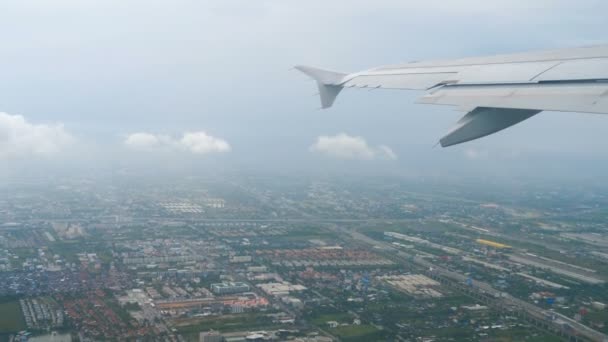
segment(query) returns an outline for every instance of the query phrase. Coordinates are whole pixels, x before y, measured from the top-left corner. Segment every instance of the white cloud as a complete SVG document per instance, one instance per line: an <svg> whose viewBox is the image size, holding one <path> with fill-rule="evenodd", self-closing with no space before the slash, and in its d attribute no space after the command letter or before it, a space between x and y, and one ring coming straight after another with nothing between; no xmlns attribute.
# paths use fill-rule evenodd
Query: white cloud
<svg viewBox="0 0 608 342"><path fill-rule="evenodd" d="M21 115L13 115L0 112L0 158L26 157L33 156L42 156L46 157L54 155L73 142L74 138L65 130L62 124L33 124L29 122Z"/></svg>
<svg viewBox="0 0 608 342"><path fill-rule="evenodd" d="M364 138L357 136L351 136L343 133L333 136L319 136L314 144L310 148L311 151L321 153L335 158L344 159L370 160L378 158L393 160L397 158L396 154L386 145L381 145L377 147L373 147L368 145Z"/></svg>
<svg viewBox="0 0 608 342"><path fill-rule="evenodd" d="M139 132L128 135L124 142L127 147L138 150L156 150L160 149L167 150L183 150L197 154L203 154L229 152L231 149L230 145L225 140L211 136L202 131L197 132L186 132L179 140L166 135L161 135L144 132Z"/></svg>
<svg viewBox="0 0 608 342"><path fill-rule="evenodd" d="M139 149L151 148L159 146L161 143L161 139L156 135L144 132L135 133L131 134L126 138L124 144L132 148Z"/></svg>
<svg viewBox="0 0 608 342"><path fill-rule="evenodd" d="M397 156L395 152L389 147L385 145L381 145L378 147L378 151L379 151L381 155L383 155L386 159L395 160L397 159Z"/></svg>
<svg viewBox="0 0 608 342"><path fill-rule="evenodd" d="M206 132L189 132L185 133L179 143L184 147L193 153L203 154L215 152L229 152L231 149L230 145L223 139L216 138L205 133Z"/></svg>

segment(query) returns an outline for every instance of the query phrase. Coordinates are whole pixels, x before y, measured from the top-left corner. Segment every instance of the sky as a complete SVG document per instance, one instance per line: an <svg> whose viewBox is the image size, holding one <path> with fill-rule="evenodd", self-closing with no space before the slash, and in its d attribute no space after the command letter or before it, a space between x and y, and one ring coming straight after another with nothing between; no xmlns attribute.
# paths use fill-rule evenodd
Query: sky
<svg viewBox="0 0 608 342"><path fill-rule="evenodd" d="M462 114L448 108L413 104L422 92L350 90L342 92L332 108L320 111L314 83L291 67L302 64L349 72L405 61L464 57L608 43L607 1L596 0L564 1L559 0L427 1L380 0L306 1L276 0L99 0L7 0L0 3L0 158L4 173L33 165L40 168L62 165L107 168L187 168L191 169L223 167L266 170L323 170L339 173L354 169L383 170L415 176L451 177L461 175L480 177L562 174L575 179L593 179L608 172L608 116L570 113L545 112L507 130L476 141L445 149L432 147Z"/></svg>

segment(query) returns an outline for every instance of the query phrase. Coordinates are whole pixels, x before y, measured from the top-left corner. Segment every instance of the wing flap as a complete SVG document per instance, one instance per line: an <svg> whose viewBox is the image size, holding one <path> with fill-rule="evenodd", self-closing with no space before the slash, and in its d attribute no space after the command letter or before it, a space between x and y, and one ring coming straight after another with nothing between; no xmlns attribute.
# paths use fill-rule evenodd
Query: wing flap
<svg viewBox="0 0 608 342"><path fill-rule="evenodd" d="M534 81L553 81L558 80L562 81L569 80L575 80L608 79L608 58L595 58L591 59L587 59L563 61L558 65L550 69L534 78Z"/></svg>
<svg viewBox="0 0 608 342"><path fill-rule="evenodd" d="M464 86L444 86L418 99L417 103L429 104L463 106L508 108L572 112L597 113L608 113L608 83L594 82L585 84L535 84L513 85L486 85Z"/></svg>
<svg viewBox="0 0 608 342"><path fill-rule="evenodd" d="M457 123L440 141L441 146L445 147L469 141L489 135L514 125L531 117L539 113L539 110L513 109L478 107L461 118Z"/></svg>
<svg viewBox="0 0 608 342"><path fill-rule="evenodd" d="M459 84L487 84L510 83L522 83L529 82L538 75L557 66L561 62L557 61L547 61L545 62L511 63L488 65L473 65L465 67L458 74Z"/></svg>

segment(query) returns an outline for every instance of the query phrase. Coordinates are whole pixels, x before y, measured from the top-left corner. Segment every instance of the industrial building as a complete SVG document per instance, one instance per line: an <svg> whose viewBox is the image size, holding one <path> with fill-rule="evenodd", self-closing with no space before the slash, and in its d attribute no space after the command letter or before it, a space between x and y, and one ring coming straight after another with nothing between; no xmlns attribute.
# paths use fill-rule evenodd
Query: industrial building
<svg viewBox="0 0 608 342"><path fill-rule="evenodd" d="M416 274L411 275L395 275L378 277L378 279L384 281L392 287L415 297L434 298L439 298L443 296L443 294L436 290L440 285L440 283L424 275Z"/></svg>
<svg viewBox="0 0 608 342"><path fill-rule="evenodd" d="M247 263L252 261L252 257L248 255L235 255L230 257L230 262L233 263Z"/></svg>
<svg viewBox="0 0 608 342"><path fill-rule="evenodd" d="M296 285L287 282L283 282L281 283L270 283L258 284L257 286L268 295L279 297L288 296L292 292L300 292L308 289L304 286L296 284Z"/></svg>
<svg viewBox="0 0 608 342"><path fill-rule="evenodd" d="M211 284L211 288L212 292L219 295L230 294L240 293L249 291L250 287L246 283L240 282L225 282L219 283Z"/></svg>
<svg viewBox="0 0 608 342"><path fill-rule="evenodd" d="M220 342L225 341L223 337L219 332L211 330L212 331L205 332L201 332L199 335L199 342Z"/></svg>
<svg viewBox="0 0 608 342"><path fill-rule="evenodd" d="M512 248L511 246L493 241L489 240L481 239L477 239L476 242L483 245L499 249L508 249Z"/></svg>

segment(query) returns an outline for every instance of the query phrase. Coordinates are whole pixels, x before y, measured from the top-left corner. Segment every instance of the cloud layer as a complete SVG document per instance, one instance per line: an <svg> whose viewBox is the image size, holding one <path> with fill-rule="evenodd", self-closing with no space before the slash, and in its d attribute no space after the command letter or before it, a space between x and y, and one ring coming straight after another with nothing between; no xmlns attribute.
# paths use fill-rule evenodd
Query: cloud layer
<svg viewBox="0 0 608 342"><path fill-rule="evenodd" d="M231 147L225 140L211 136L202 131L196 132L186 132L179 140L166 135L161 135L144 132L139 132L128 135L123 143L128 147L137 150L182 150L197 154L221 153L230 151Z"/></svg>
<svg viewBox="0 0 608 342"><path fill-rule="evenodd" d="M359 160L364 160L383 159L394 160L398 158L389 146L383 145L373 147L368 144L364 138L357 136L351 136L345 133L341 133L334 136L319 136L314 144L310 148L311 151L320 153L332 157L340 159Z"/></svg>
<svg viewBox="0 0 608 342"><path fill-rule="evenodd" d="M74 139L64 128L62 124L33 124L29 122L21 115L12 115L4 112L0 112L0 158L15 158L37 156L41 156L48 157L56 154L74 141Z"/></svg>

